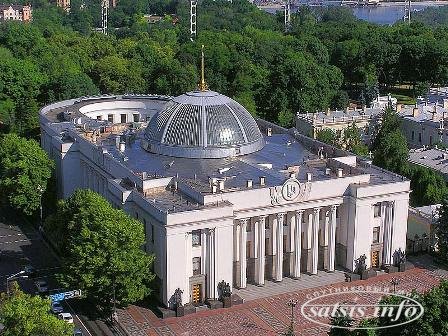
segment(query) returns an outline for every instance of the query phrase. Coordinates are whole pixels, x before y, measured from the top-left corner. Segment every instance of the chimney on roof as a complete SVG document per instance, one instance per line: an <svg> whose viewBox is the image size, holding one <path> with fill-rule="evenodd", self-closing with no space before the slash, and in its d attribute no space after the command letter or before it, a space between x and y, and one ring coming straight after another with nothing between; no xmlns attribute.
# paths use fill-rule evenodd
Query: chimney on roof
<svg viewBox="0 0 448 336"><path fill-rule="evenodd" d="M448 109L448 99L443 99L443 107L444 109Z"/></svg>
<svg viewBox="0 0 448 336"><path fill-rule="evenodd" d="M217 186L216 185L212 185L212 193L215 194L216 194L217 190Z"/></svg>
<svg viewBox="0 0 448 336"><path fill-rule="evenodd" d="M253 186L253 180L250 180L250 179L246 181L246 187L248 188L252 188Z"/></svg>
<svg viewBox="0 0 448 336"><path fill-rule="evenodd" d="M264 176L260 176L259 178L259 182L260 186L265 186L266 182L266 177Z"/></svg>
<svg viewBox="0 0 448 336"><path fill-rule="evenodd" d="M331 115L331 111L330 108L327 108L326 113L327 116L330 116Z"/></svg>
<svg viewBox="0 0 448 336"><path fill-rule="evenodd" d="M337 177L343 177L343 169L342 168L338 168L337 171Z"/></svg>
<svg viewBox="0 0 448 336"><path fill-rule="evenodd" d="M267 135L268 137L272 136L272 128L267 128Z"/></svg>
<svg viewBox="0 0 448 336"><path fill-rule="evenodd" d="M432 116L432 121L436 121L437 119L437 104L435 104L433 109Z"/></svg>
<svg viewBox="0 0 448 336"><path fill-rule="evenodd" d="M218 187L219 191L224 191L225 185L224 180L219 180L218 183Z"/></svg>
<svg viewBox="0 0 448 336"><path fill-rule="evenodd" d="M307 180L309 183L312 179L312 174L313 173L309 172L305 175L307 176Z"/></svg>
<svg viewBox="0 0 448 336"><path fill-rule="evenodd" d="M418 107L414 107L413 110L413 117L418 117L419 113L419 109Z"/></svg>
<svg viewBox="0 0 448 336"><path fill-rule="evenodd" d="M331 168L326 168L325 171L326 176L327 175L331 175Z"/></svg>

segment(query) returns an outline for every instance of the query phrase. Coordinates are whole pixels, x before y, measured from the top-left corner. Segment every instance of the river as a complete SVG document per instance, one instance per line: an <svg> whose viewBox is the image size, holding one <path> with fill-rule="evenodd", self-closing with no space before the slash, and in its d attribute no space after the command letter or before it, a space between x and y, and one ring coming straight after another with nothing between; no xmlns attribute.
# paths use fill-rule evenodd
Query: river
<svg viewBox="0 0 448 336"><path fill-rule="evenodd" d="M366 7L352 8L354 15L359 19L365 20L374 23L385 25L390 25L396 22L401 20L405 14L405 7L404 3L383 3L376 7ZM422 10L428 7L437 6L448 5L448 2L427 2L417 3L413 2L411 7L413 12ZM281 8L267 7L262 8L271 13L273 13L278 10L282 10ZM324 6L331 5L336 5L336 2L332 1L330 2L324 3Z"/></svg>

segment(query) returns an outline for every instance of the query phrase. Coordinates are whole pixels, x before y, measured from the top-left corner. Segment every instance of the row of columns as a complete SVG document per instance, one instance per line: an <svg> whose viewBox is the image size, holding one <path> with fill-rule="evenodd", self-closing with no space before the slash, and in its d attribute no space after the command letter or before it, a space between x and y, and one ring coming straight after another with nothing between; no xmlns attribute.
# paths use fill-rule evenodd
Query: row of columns
<svg viewBox="0 0 448 336"><path fill-rule="evenodd" d="M303 245L302 241L303 221L303 215L305 210L298 210L290 217L289 226L289 249L291 253L290 262L290 277L295 278L299 278L301 273L301 262ZM279 213L274 215L274 219L271 224L271 241L273 260L273 281L282 281L283 277L283 238L284 222L288 217L286 213ZM266 222L270 218L265 215L259 216L254 228L254 235L255 281L257 285L264 285L266 276L265 271L266 260L265 255ZM242 218L235 226L235 238L236 243L235 250L235 259L239 264L236 277L236 286L240 288L245 288L247 284L247 258L246 251L248 218ZM318 269L319 249L319 235L320 219L319 219L321 208L314 208L311 213L305 231L306 249L311 253L307 267L307 272L313 274L317 274ZM324 220L323 235L323 243L328 249L327 259L324 263L326 270L332 272L335 268L336 232L336 213L337 205L332 205L330 211L329 221Z"/></svg>

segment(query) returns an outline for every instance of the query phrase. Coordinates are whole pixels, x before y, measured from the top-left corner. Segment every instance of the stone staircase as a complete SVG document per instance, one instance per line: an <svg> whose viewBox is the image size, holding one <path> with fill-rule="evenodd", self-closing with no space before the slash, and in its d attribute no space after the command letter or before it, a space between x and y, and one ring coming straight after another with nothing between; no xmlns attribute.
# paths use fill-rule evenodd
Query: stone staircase
<svg viewBox="0 0 448 336"><path fill-rule="evenodd" d="M305 289L324 286L337 283L345 282L345 272L338 270L334 271L336 272L330 273L323 271L319 271L317 275L301 274L300 279L295 280L287 277L283 278L282 282L265 281L265 285L261 287L251 284L247 284L247 287L243 289L233 289L233 293L238 295L246 302L252 300L273 296L285 293L299 291Z"/></svg>

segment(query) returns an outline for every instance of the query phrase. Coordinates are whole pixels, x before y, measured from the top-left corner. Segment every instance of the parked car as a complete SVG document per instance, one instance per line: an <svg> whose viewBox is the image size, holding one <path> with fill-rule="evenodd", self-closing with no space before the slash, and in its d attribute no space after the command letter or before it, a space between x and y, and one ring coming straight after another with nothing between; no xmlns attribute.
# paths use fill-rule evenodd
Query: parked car
<svg viewBox="0 0 448 336"><path fill-rule="evenodd" d="M83 336L82 330L78 328L76 328L74 332L74 336Z"/></svg>
<svg viewBox="0 0 448 336"><path fill-rule="evenodd" d="M69 313L60 313L58 316L58 317L60 320L64 320L66 322L70 324L73 324L74 323L73 316Z"/></svg>
<svg viewBox="0 0 448 336"><path fill-rule="evenodd" d="M48 292L48 285L46 281L40 280L41 281L36 281L35 284L39 294L43 294Z"/></svg>
<svg viewBox="0 0 448 336"><path fill-rule="evenodd" d="M26 265L24 268L25 274L26 275L29 277L34 277L36 275L36 271L34 267L30 265Z"/></svg>
<svg viewBox="0 0 448 336"><path fill-rule="evenodd" d="M61 304L59 303L61 302L53 302L51 305L51 310L54 314L58 314L63 312L63 308Z"/></svg>

